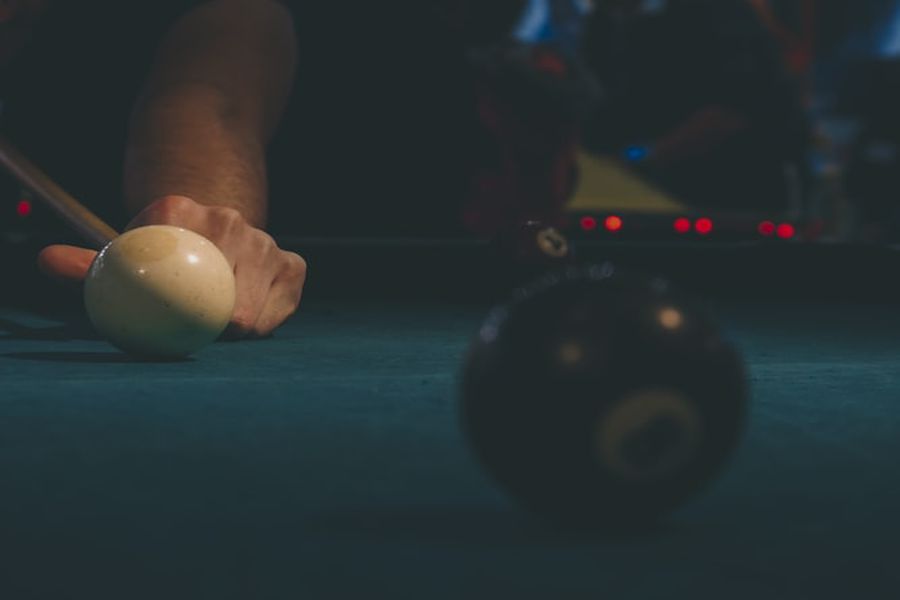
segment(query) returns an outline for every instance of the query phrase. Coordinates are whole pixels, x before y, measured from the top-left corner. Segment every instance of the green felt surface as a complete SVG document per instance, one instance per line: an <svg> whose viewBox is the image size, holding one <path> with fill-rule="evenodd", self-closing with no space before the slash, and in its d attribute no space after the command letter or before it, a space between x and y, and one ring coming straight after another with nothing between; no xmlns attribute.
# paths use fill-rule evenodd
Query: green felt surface
<svg viewBox="0 0 900 600"><path fill-rule="evenodd" d="M311 304L269 341L216 344L186 363L131 363L79 326L65 326L20 310L0 312L0 598L535 598L894 598L899 583L900 458L900 311L887 307L855 305L814 306L778 304L722 307L727 324L747 356L754 391L747 437L729 468L714 486L659 527L630 535L598 536L552 530L517 510L486 476L467 449L456 419L456 378L460 358L483 311L469 306Z"/></svg>

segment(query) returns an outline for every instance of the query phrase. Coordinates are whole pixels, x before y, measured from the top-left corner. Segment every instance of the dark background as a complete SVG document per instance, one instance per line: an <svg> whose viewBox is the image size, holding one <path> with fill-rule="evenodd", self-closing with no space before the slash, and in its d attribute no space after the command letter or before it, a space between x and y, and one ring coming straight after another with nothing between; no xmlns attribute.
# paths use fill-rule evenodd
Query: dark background
<svg viewBox="0 0 900 600"><path fill-rule="evenodd" d="M690 214L739 215L752 237L759 219L791 222L799 231L792 241L890 243L897 239L897 149L898 2L879 0L853 4L803 0L769 0L770 21L760 17L757 5L746 0L646 2L629 30L608 17L617 0L509 0L487 3L462 0L306 2L291 0L301 49L296 88L271 151L272 228L276 233L306 236L468 236L482 232L464 217L472 210L549 215L576 232L579 214L565 209L584 174L567 162L574 148L620 162L623 170L674 195ZM121 154L128 112L158 40L170 22L194 3L186 1L120 3L95 0L55 7L20 61L0 75L1 130L65 187L118 227L128 220L121 208ZM724 104L747 117L748 127L724 144L662 166L632 160L643 146L651 147L698 109L712 103ZM18 214L23 194L12 182L0 177L0 226L7 236L45 230L64 238L69 231L38 205L27 219ZM672 233L670 213L643 227L649 239ZM500 127L484 115L486 103L499 117ZM549 54L536 60L529 52L536 47ZM623 30L641 33L620 40Z"/></svg>

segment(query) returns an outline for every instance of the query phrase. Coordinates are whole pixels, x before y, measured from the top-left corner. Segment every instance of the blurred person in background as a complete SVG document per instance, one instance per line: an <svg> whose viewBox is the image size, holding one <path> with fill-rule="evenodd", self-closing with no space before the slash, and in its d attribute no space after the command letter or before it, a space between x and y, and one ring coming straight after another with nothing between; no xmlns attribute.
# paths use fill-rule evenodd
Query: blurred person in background
<svg viewBox="0 0 900 600"><path fill-rule="evenodd" d="M555 48L533 46L516 39L514 33L527 7L527 0L393 0L386 2L293 2L300 56L296 90L273 148L272 175L273 227L298 235L381 236L490 236L506 223L529 218L557 221L573 188L576 136L574 79L565 56Z"/></svg>
<svg viewBox="0 0 900 600"><path fill-rule="evenodd" d="M900 107L900 3L896 0L874 0L841 8L829 5L824 26L830 34L819 74L819 85L830 101L828 108L832 114L852 126L844 129L844 137L837 140L841 145L844 174L844 191L852 207L855 219L854 236L857 240L870 243L900 243Z"/></svg>
<svg viewBox="0 0 900 600"><path fill-rule="evenodd" d="M603 99L585 127L585 146L594 153L619 156L652 181L688 205L710 209L780 213L798 209L807 178L808 124L801 96L772 35L746 0L598 0L587 24L583 44L583 57L602 87Z"/></svg>

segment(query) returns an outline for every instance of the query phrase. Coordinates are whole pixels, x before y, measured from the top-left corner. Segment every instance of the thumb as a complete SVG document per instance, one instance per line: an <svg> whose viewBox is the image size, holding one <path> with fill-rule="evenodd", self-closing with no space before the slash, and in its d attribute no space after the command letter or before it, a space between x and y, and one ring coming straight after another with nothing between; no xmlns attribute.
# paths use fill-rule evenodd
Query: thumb
<svg viewBox="0 0 900 600"><path fill-rule="evenodd" d="M97 252L92 250L66 245L52 245L43 249L38 256L38 265L42 272L54 279L64 281L79 282L83 281Z"/></svg>

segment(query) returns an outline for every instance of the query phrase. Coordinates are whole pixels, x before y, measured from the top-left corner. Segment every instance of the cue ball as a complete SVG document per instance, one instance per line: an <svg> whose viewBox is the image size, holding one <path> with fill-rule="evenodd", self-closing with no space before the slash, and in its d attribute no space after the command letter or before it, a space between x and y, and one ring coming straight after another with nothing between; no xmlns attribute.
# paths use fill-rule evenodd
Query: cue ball
<svg viewBox="0 0 900 600"><path fill-rule="evenodd" d="M151 225L131 230L114 239L100 251L90 267L85 283L84 296L87 314L98 332L112 344L127 353L145 358L170 359L184 357L215 341L230 321L235 303L235 282L232 267L215 245L201 235L182 228L165 225Z"/></svg>
<svg viewBox="0 0 900 600"><path fill-rule="evenodd" d="M462 422L476 455L494 478L526 507L557 522L579 526L630 526L658 519L693 496L719 472L741 437L748 390L742 360L704 305L672 289L665 280L621 272L610 264L569 268L537 280L515 291L511 300L490 312L475 338L462 368Z"/></svg>

